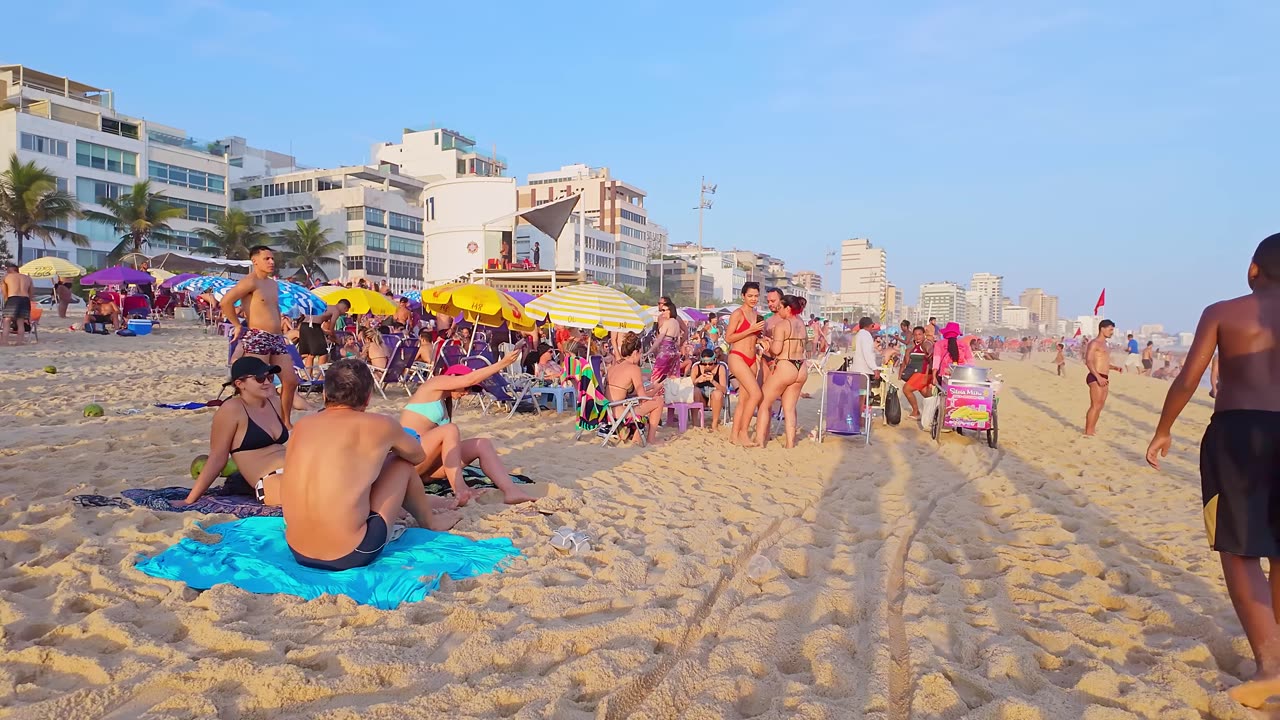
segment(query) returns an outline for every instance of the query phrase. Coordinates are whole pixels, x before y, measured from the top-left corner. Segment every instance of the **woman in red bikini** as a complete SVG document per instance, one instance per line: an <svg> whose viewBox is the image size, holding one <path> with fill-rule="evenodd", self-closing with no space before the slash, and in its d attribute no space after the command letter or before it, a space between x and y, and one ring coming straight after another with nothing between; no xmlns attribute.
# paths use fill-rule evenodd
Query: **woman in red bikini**
<svg viewBox="0 0 1280 720"><path fill-rule="evenodd" d="M758 317L756 310L760 294L759 283L747 281L741 288L742 305L730 315L725 340L731 348L728 357L728 368L738 384L739 403L734 413L730 442L750 447L757 444L748 431L751 419L761 400L762 392L757 377L758 370L756 344L765 322Z"/></svg>

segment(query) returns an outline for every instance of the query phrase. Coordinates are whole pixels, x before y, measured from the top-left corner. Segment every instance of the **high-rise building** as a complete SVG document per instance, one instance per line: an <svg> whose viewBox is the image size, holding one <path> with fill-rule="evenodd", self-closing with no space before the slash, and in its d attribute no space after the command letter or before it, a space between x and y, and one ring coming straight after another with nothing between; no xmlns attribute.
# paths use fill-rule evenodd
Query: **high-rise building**
<svg viewBox="0 0 1280 720"><path fill-rule="evenodd" d="M1003 276L987 273L975 273L971 276L970 287L971 295L968 300L976 306L976 316L970 319L970 323L977 329L989 327L998 327L1002 320Z"/></svg>
<svg viewBox="0 0 1280 720"><path fill-rule="evenodd" d="M792 277L793 283L811 293L822 291L822 277L818 272L804 270L795 272Z"/></svg>
<svg viewBox="0 0 1280 720"><path fill-rule="evenodd" d="M169 242L152 241L143 252L190 251L204 246L195 233L222 218L228 205L228 177L234 173L223 141L196 140L179 129L118 112L113 91L18 65L0 65L0 124L0 158L16 154L21 162L31 161L56 176L58 188L77 198L84 210L104 210L99 200L120 198L138 181L152 180L152 192L163 193L163 201L184 211L180 218L170 221ZM14 237L8 236L10 250L20 264L50 254L87 267L104 267L108 253L120 243L120 233L111 226L86 219L69 220L66 229L83 234L91 244L84 249L59 239L48 245L38 239L27 240L19 258Z"/></svg>
<svg viewBox="0 0 1280 720"><path fill-rule="evenodd" d="M954 321L964 325L967 321L967 304L966 291L960 284L952 282L935 282L921 285L919 296L919 313L922 318L934 317L941 324Z"/></svg>
<svg viewBox="0 0 1280 720"><path fill-rule="evenodd" d="M302 170L245 178L232 185L232 203L245 212L266 231L274 233L296 226L297 221L317 220L330 240L346 243L341 267L325 268L331 278L381 280L387 280L394 291L402 292L423 286L425 268L423 195L427 184L421 180L400 174L385 165L380 168L361 166L316 170Z"/></svg>
<svg viewBox="0 0 1280 720"><path fill-rule="evenodd" d="M454 130L434 127L421 130L403 129L401 143L378 142L371 149L371 156L376 165L387 163L397 166L399 172L428 182L466 177L501 177L507 168L506 161L495 153L486 153L476 149L476 141Z"/></svg>
<svg viewBox="0 0 1280 720"><path fill-rule="evenodd" d="M564 166L555 171L529 174L526 185L517 188L517 207L523 209L535 208L576 195L582 195L582 207L578 210L585 210L587 218L594 220L597 228L615 236L616 250L616 279L618 284L644 289L648 284L648 268L654 240L648 224L647 212L644 206L646 192L638 187L613 177L607 167L593 168L583 164Z"/></svg>
<svg viewBox="0 0 1280 720"><path fill-rule="evenodd" d="M1032 316L1030 322L1032 326L1040 320L1041 304L1045 294L1043 290L1039 288L1030 288L1023 291L1019 296L1019 305L1028 308Z"/></svg>
<svg viewBox="0 0 1280 720"><path fill-rule="evenodd" d="M878 312L885 297L886 288L888 284L886 270L886 249L874 247L868 239L858 238L843 241L841 251L840 297L842 302L860 307L869 312Z"/></svg>
<svg viewBox="0 0 1280 720"><path fill-rule="evenodd" d="M904 298L902 290L892 283L886 285L883 310L884 318L886 323L893 321L905 316Z"/></svg>

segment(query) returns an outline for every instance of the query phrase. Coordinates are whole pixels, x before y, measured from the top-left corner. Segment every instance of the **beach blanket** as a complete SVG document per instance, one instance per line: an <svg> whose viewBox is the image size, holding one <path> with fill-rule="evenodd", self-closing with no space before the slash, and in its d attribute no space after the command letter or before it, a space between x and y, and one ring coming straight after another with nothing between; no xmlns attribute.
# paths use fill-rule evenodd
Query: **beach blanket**
<svg viewBox="0 0 1280 720"><path fill-rule="evenodd" d="M600 386L602 378L597 377L597 372L592 362L566 353L564 363L566 373L576 381L579 401L576 429L581 432L588 432L596 430L604 419L607 403Z"/></svg>
<svg viewBox="0 0 1280 720"><path fill-rule="evenodd" d="M250 518L212 526L206 531L222 536L219 542L208 544L186 538L156 556L140 560L135 567L150 576L181 581L196 589L204 590L225 582L250 592L265 594L281 593L311 599L325 595L344 595L360 603L383 609L394 609L404 602L418 602L438 587L443 574L458 580L500 570L521 552L506 537L474 541L460 536L416 528L408 529L401 538L389 542L376 560L366 567L336 572L311 569L298 565L285 541L283 518Z"/></svg>
<svg viewBox="0 0 1280 720"><path fill-rule="evenodd" d="M496 487L478 466L469 465L462 468L463 477L469 488L482 490ZM441 479L428 479L424 487L427 494L441 496L452 494L452 490L447 480ZM511 473L510 478L514 484L533 484L532 480L524 475Z"/></svg>
<svg viewBox="0 0 1280 720"><path fill-rule="evenodd" d="M263 505L250 495L230 494L221 494L217 490L207 493L190 505L175 508L169 504L169 500L180 500L187 497L190 488L176 486L157 489L127 489L120 494L136 505L159 511L178 512L195 512L209 514L226 513L242 518L257 517L279 517L283 513L279 507Z"/></svg>
<svg viewBox="0 0 1280 720"><path fill-rule="evenodd" d="M211 406L207 403L189 402L184 403L155 403L154 406L160 408L178 410L191 410L204 409Z"/></svg>

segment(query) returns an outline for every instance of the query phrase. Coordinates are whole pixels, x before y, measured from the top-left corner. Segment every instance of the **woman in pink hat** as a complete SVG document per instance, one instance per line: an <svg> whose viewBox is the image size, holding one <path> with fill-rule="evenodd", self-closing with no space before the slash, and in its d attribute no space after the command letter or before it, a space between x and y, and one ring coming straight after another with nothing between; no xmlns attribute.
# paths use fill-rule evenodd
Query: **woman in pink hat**
<svg viewBox="0 0 1280 720"><path fill-rule="evenodd" d="M949 369L952 364L964 365L973 364L974 356L967 340L962 338L960 324L950 321L941 331L942 341L935 344L933 349L932 380L935 384L939 384L942 379L949 376Z"/></svg>

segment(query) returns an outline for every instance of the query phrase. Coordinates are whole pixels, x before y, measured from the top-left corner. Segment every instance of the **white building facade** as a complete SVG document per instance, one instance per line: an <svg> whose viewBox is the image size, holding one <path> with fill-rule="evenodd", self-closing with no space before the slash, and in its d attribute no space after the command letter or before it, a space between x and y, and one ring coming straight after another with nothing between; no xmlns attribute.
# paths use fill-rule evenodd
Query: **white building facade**
<svg viewBox="0 0 1280 720"><path fill-rule="evenodd" d="M990 273L975 273L971 276L968 301L976 307L976 315L969 320L976 330L988 327L999 327L1002 321L1003 295L1003 277Z"/></svg>
<svg viewBox="0 0 1280 720"><path fill-rule="evenodd" d="M926 319L933 317L937 319L938 324L944 324L948 322L956 322L964 326L967 322L967 303L966 290L960 284L952 282L934 282L920 285L918 311L920 317Z"/></svg>
<svg viewBox="0 0 1280 720"><path fill-rule="evenodd" d="M844 303L860 307L869 312L878 312L884 299L887 286L887 255L885 249L874 247L869 239L859 238L842 241L841 253L840 296Z"/></svg>
<svg viewBox="0 0 1280 720"><path fill-rule="evenodd" d="M477 148L476 141L457 131L436 127L420 130L404 129L400 143L377 143L370 149L374 164L388 163L397 166L399 172L428 182L465 177L501 177L507 168L506 161L494 152L486 153Z"/></svg>

